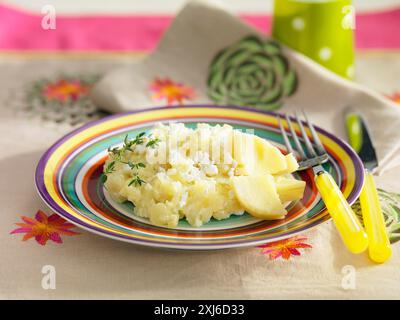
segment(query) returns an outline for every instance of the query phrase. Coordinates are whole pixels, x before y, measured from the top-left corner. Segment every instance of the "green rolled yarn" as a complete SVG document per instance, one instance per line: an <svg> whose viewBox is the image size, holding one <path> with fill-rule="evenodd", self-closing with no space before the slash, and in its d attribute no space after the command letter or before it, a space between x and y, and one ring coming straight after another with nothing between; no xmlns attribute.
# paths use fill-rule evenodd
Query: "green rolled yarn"
<svg viewBox="0 0 400 320"><path fill-rule="evenodd" d="M354 40L353 29L355 28L354 17L355 12L351 0L275 0L274 5L274 14L272 30L272 35L275 39L296 50L304 54L334 72L346 78L350 79L354 79Z"/></svg>

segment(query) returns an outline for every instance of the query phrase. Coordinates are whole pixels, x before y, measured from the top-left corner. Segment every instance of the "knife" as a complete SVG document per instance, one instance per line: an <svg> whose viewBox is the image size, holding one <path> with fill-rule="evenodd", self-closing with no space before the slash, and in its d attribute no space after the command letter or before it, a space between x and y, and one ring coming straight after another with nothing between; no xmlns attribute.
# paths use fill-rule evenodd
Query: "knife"
<svg viewBox="0 0 400 320"><path fill-rule="evenodd" d="M369 246L368 250L370 259L378 263L382 263L390 258L392 251L386 229L382 210L380 204L377 190L372 172L378 166L378 162L375 150L367 126L366 121L360 113L348 107L345 112L345 120L347 132L350 144L357 153L363 162L365 170L365 181L360 196L360 201L362 214L365 227L369 240Z"/></svg>

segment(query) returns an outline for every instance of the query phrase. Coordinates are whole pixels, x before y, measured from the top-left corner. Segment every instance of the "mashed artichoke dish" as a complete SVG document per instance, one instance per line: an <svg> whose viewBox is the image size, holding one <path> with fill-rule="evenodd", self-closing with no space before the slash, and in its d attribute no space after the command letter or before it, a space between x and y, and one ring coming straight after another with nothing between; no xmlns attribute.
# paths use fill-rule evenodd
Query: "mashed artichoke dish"
<svg viewBox="0 0 400 320"><path fill-rule="evenodd" d="M206 223L212 218L219 220L228 218L232 215L241 215L246 211L257 218L270 220L284 218L286 213L284 202L300 199L303 195L305 183L292 177L290 173L298 168L297 162L292 154L285 155L277 148L267 141L250 133L234 130L230 125L218 125L198 124L194 130L181 123L172 123L167 125L157 124L150 133L143 132L136 135L127 135L122 144L108 148L109 155L104 167L103 180L105 188L114 200L120 202L129 201L134 204L134 214L148 219L154 225L176 228L180 219L186 219L190 225L198 227Z"/></svg>

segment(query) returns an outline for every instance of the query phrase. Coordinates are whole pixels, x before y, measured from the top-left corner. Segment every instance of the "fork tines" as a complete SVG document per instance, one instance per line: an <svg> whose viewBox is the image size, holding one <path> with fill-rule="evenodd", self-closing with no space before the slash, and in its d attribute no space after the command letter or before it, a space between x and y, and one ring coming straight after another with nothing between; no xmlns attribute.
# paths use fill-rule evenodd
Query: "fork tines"
<svg viewBox="0 0 400 320"><path fill-rule="evenodd" d="M306 131L305 125L301 119L296 111L293 120L286 114L284 115L289 131L294 143L296 150L300 157L299 168L298 170L303 170L328 161L328 155L314 127L310 122L304 111L303 112L306 126L309 130L313 141L312 143ZM282 135L286 146L289 152L295 154L287 132L283 125L282 116L278 115L277 117ZM305 148L303 148L299 138L293 126L294 121L299 127L301 139L304 141Z"/></svg>

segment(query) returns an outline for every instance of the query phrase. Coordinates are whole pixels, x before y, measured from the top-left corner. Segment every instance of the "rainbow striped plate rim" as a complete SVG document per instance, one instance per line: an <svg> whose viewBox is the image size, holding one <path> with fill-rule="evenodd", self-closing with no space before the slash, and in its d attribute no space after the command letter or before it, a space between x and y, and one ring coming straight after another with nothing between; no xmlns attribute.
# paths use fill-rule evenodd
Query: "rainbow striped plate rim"
<svg viewBox="0 0 400 320"><path fill-rule="evenodd" d="M226 123L237 129L253 129L255 134L269 140L286 153L282 137L279 131L275 113L256 110L243 107L198 105L179 107L163 107L141 110L110 116L87 124L75 130L58 141L46 151L38 163L35 178L38 193L47 205L55 212L76 225L94 233L115 239L142 245L167 248L204 250L251 246L287 238L310 229L331 219L315 187L312 170L295 173L296 178L306 181L307 186L302 200L288 204L288 214L284 220L264 221L256 219L246 213L241 216L233 216L228 219L219 221L213 219L202 227L198 228L191 227L186 221L181 220L177 228L171 229L151 225L147 220L138 218L133 215L133 206L128 203L118 204L109 197L100 180L103 165L106 158L108 146L121 142L124 136L128 133L133 135L143 131L150 131L156 122L181 122L190 127L194 127L199 123L219 124ZM358 197L362 187L364 178L363 166L358 156L345 142L320 128L316 128L331 160L326 166L336 180L348 202L352 204Z"/></svg>

